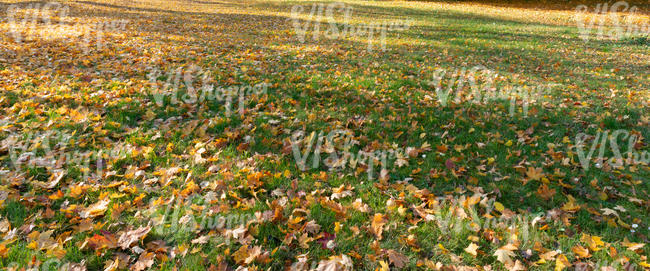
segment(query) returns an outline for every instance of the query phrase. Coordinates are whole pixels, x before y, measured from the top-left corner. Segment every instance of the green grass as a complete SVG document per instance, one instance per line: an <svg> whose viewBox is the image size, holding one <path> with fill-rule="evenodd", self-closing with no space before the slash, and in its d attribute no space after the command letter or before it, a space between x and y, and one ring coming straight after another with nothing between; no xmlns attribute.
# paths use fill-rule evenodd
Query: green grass
<svg viewBox="0 0 650 271"><path fill-rule="evenodd" d="M570 12L451 2L381 1L344 1L353 8L352 25L410 19L410 29L388 32L385 50L368 51L365 37L314 40L308 31L304 44L297 39L291 13L293 5L303 5L308 11L314 1L213 1L181 3L152 0L142 4L108 1L71 3L73 14L92 21L102 18L128 18L132 23L123 36L110 34L107 50L92 49L89 55L74 51L74 43L37 41L18 44L9 38L0 41L14 52L44 52L22 59L1 51L0 58L10 60L9 65L1 64L0 76L13 79L0 84L0 108L7 123L0 127L0 140L56 129L72 135L74 141L52 149L67 153L123 148L124 156L107 158L104 175L84 178L84 165L66 164L66 176L52 188L42 188L36 181L49 183L52 169L34 165L15 170L6 148L0 145L1 196L0 221L6 219L17 236L0 244L9 250L0 254L0 264L28 265L33 256L42 261L55 258L54 251L30 247L29 233L54 230L52 237L71 236L60 240L61 262L84 263L90 271L99 269L123 252L135 263L140 253L115 247L95 250L83 244L95 235L119 237L122 232L149 225L165 206L152 203L213 193L218 200L202 204L220 214L251 214L257 212L265 221L249 223L242 239L235 240L227 230L152 231L136 245L156 255L154 270L207 270L211 265L246 266L280 271L307 254L309 264L341 255L351 257L355 270L376 270L383 261L396 268L386 251L393 250L409 258L403 270L423 270L438 262L446 266L491 266L496 270L508 269L493 253L510 242L518 245L513 257L531 270L555 269L555 258L540 263L542 254L558 249L571 263L627 261L637 265L648 262L648 248L629 250L623 240L647 245L649 232L648 199L650 172L647 164L619 169L597 168L593 159L588 170L581 169L574 145L577 134L622 129L644 137L636 152L649 152L647 140L650 136L647 38L640 36L617 41L594 38L584 42ZM295 131L328 135L334 129L351 129L357 142L350 152L413 148L420 150L404 167L389 159L388 180L379 180L380 167L375 166L372 180L361 165L331 171L323 163L301 172L287 141ZM225 87L269 82L269 93L246 101L246 114L226 116L223 101L157 106L152 98L147 66L159 67L163 73L194 64L209 72L212 85ZM510 101L503 98L473 105L469 100L442 106L429 83L437 69L454 70L481 65L498 74L494 84L500 89L554 84L547 96L530 106L526 117L519 102L513 115L509 114ZM513 213L516 217L542 213L550 216L538 224L514 223L520 239L527 224L530 239L518 244L507 231L511 223L498 224ZM103 216L92 217L93 229L78 233L80 210L106 197L111 203ZM261 248L261 256L244 264L233 255L244 245ZM480 204L463 205L462 199L474 195L501 203L507 211ZM372 232L374 214L387 216L381 238ZM301 245L305 224L313 220L321 229L306 236L313 239ZM581 239L586 234L601 237L606 245L594 249ZM578 258L572 249L578 245L589 248L591 258ZM317 241L332 233L335 246L329 249ZM543 184L556 193L546 200L537 192ZM341 185L352 187L347 196L332 196ZM471 242L480 246L477 257L464 250ZM420 206L437 219L425 220L415 209ZM59 60L56 77L48 69L51 59ZM118 203L127 207L116 219L111 217ZM540 179L527 175L527 169L542 169ZM580 210L568 210L569 197L575 198ZM208 235L211 239L205 244L192 244L192 240ZM341 157L343 142L335 142L332 147ZM473 207L477 216L463 218L457 206L469 215ZM369 207L367 211L357 210L357 198ZM454 204L444 203L435 197L454 197ZM339 28L344 24L342 13L334 13ZM154 252L153 244L163 241L166 248ZM622 153L628 151L626 140L618 140ZM604 208L617 210L617 215L604 215ZM73 195L77 185L86 186L81 194ZM37 155L49 155L44 148L36 147ZM443 90L450 84L449 76L442 79ZM488 225L472 231L469 224ZM55 213L49 218L42 215L49 209ZM445 230L440 221L450 224L452 230ZM167 177L170 167L180 171ZM609 146L604 157L614 156ZM313 148L306 165L313 162ZM323 147L321 160L329 156ZM426 141L431 150L420 149ZM639 225L632 234L630 224Z"/></svg>

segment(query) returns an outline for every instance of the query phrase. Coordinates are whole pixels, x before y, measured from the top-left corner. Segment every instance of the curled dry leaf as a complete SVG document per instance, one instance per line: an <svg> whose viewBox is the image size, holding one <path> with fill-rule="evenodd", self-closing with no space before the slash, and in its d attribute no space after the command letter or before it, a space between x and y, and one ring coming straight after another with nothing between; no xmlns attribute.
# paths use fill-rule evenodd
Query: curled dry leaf
<svg viewBox="0 0 650 271"><path fill-rule="evenodd" d="M110 200L106 199L104 199L89 206L81 211L80 214L81 218L90 218L99 216L103 215L107 208L109 203L110 203Z"/></svg>

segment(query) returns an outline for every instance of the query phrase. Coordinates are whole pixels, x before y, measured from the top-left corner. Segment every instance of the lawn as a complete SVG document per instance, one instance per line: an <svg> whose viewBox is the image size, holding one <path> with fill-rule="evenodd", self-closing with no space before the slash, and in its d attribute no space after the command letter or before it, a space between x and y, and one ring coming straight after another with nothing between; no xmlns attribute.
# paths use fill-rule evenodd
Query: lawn
<svg viewBox="0 0 650 271"><path fill-rule="evenodd" d="M174 0L100 0L47 2L4 0L0 7L0 267L8 269L69 270L602 270L650 270L648 239L650 235L650 49L647 6L639 5L639 12L625 13L619 23L609 15L595 13L597 3L587 4L585 14L574 3L553 6L451 2L388 1Z"/></svg>

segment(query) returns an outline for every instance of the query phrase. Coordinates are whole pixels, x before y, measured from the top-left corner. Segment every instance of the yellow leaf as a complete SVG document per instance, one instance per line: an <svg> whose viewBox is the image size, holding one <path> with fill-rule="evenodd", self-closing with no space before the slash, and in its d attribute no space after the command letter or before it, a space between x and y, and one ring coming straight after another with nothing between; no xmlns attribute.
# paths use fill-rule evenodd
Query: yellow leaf
<svg viewBox="0 0 650 271"><path fill-rule="evenodd" d="M27 247L27 248L31 249L35 249L34 250L38 248L38 243L35 241L33 241L29 243Z"/></svg>
<svg viewBox="0 0 650 271"><path fill-rule="evenodd" d="M560 271L565 269L567 267L572 265L569 263L567 258L563 255L559 255L556 259L555 271Z"/></svg>
<svg viewBox="0 0 650 271"><path fill-rule="evenodd" d="M500 212L502 212L506 209L505 208L500 202L495 202L494 205L495 209Z"/></svg>
<svg viewBox="0 0 650 271"><path fill-rule="evenodd" d="M4 244L3 244L1 245L0 246L0 257L2 258L6 258L8 253L8 249L6 248Z"/></svg>
<svg viewBox="0 0 650 271"><path fill-rule="evenodd" d="M567 212L577 212L582 207L576 203L575 198L573 198L570 194L568 197L569 201L563 205L562 210L566 211Z"/></svg>
<svg viewBox="0 0 650 271"><path fill-rule="evenodd" d="M248 258L249 254L248 247L245 245L244 245L232 255L235 262L239 264L242 264Z"/></svg>
<svg viewBox="0 0 650 271"><path fill-rule="evenodd" d="M443 254L447 254L450 252L440 243L439 242L438 246L442 251Z"/></svg>
<svg viewBox="0 0 650 271"><path fill-rule="evenodd" d="M599 236L591 236L587 234L583 233L583 234L580 239L580 241L584 243L588 246L590 250L594 251L598 251L601 250L604 245L604 243Z"/></svg>
<svg viewBox="0 0 650 271"><path fill-rule="evenodd" d="M579 245L577 245L573 247L572 250L579 258L587 258L591 257L591 256L588 249L583 247Z"/></svg>
<svg viewBox="0 0 650 271"><path fill-rule="evenodd" d="M382 260L382 261L379 262L381 267L380 268L379 270L382 271L390 271L389 266L386 262Z"/></svg>

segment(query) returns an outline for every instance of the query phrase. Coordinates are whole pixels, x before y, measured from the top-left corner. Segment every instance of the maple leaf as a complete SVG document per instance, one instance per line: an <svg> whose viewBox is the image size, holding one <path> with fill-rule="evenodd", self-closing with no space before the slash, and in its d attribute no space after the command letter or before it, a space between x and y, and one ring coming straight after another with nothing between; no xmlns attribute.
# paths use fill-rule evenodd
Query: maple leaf
<svg viewBox="0 0 650 271"><path fill-rule="evenodd" d="M542 169L540 168L529 167L526 172L526 175L532 180L539 180L545 175L542 173Z"/></svg>
<svg viewBox="0 0 650 271"><path fill-rule="evenodd" d="M148 225L147 227L141 227L135 230L124 232L121 234L118 240L118 246L119 246L123 249L128 249L131 245L132 244L139 241L140 239L144 238L150 230L151 229Z"/></svg>
<svg viewBox="0 0 650 271"><path fill-rule="evenodd" d="M507 267L509 268L515 265L513 261L511 257L515 257L515 253L512 251L517 249L517 247L512 244L508 244L504 246L503 246L496 250L494 254L492 255L496 256L498 261L502 263Z"/></svg>
<svg viewBox="0 0 650 271"><path fill-rule="evenodd" d="M568 212L572 212L570 213L577 212L579 209L580 211L581 206L577 204L575 198L570 195L568 197L569 201L562 206L562 210Z"/></svg>
<svg viewBox="0 0 650 271"><path fill-rule="evenodd" d="M511 250L501 249L502 248L495 250L494 256L496 256L498 261L502 263L507 267L514 265L514 263L512 259L515 255Z"/></svg>

